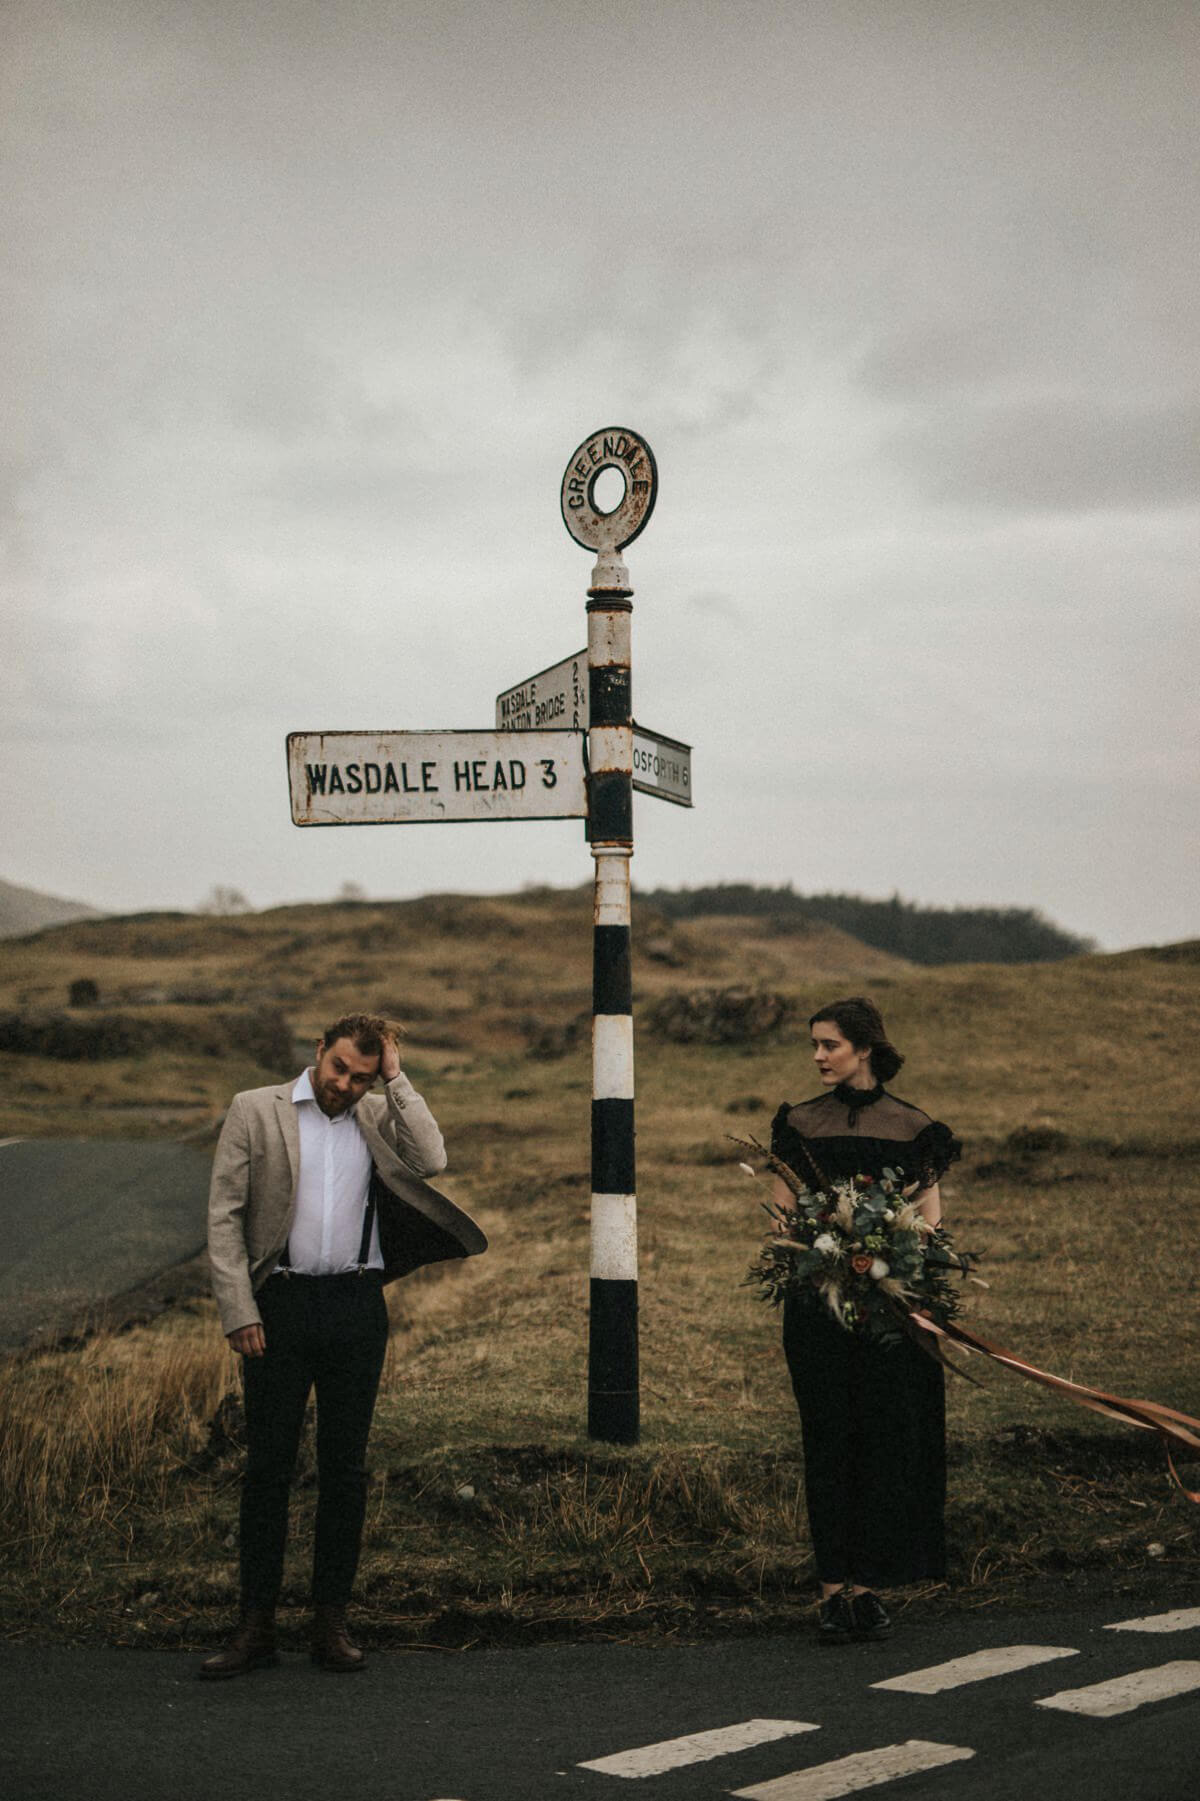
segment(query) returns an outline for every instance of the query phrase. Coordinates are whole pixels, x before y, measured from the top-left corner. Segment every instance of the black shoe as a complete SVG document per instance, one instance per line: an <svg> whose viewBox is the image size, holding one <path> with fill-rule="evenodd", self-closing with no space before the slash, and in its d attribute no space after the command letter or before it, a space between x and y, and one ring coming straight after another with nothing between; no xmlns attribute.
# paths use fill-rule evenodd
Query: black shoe
<svg viewBox="0 0 1200 1801"><path fill-rule="evenodd" d="M202 1680L220 1680L248 1674L257 1669L279 1665L279 1658L275 1648L273 1609L248 1609L226 1648L205 1659L196 1672Z"/></svg>
<svg viewBox="0 0 1200 1801"><path fill-rule="evenodd" d="M838 1645L848 1643L854 1634L855 1622L851 1595L848 1589L842 1588L827 1598L820 1606L817 1638L820 1645Z"/></svg>
<svg viewBox="0 0 1200 1801"><path fill-rule="evenodd" d="M311 1661L323 1670L349 1674L365 1667L366 1655L350 1638L347 1632L345 1620L346 1608L339 1606L315 1605L311 1642Z"/></svg>
<svg viewBox="0 0 1200 1801"><path fill-rule="evenodd" d="M889 1616L876 1595L869 1591L854 1595L852 1599L853 1635L857 1641L881 1641L891 1636L892 1624Z"/></svg>

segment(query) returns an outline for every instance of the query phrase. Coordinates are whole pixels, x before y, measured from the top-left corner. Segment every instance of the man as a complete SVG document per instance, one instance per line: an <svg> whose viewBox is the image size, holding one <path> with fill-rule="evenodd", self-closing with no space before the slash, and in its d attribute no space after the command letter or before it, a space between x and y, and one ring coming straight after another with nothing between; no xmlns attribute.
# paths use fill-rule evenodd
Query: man
<svg viewBox="0 0 1200 1801"><path fill-rule="evenodd" d="M345 1614L358 1562L366 1498L365 1451L388 1336L384 1284L426 1263L483 1252L487 1239L470 1218L422 1179L446 1167L443 1138L428 1108L401 1069L395 1031L379 1017L351 1013L332 1022L317 1045L315 1063L293 1081L236 1094L216 1148L209 1201L209 1256L222 1327L243 1364L247 1454L240 1513L241 1623L228 1645L201 1665L203 1679L229 1678L275 1662L274 1613L281 1584L290 1484L310 1390L316 1395L318 1487L312 1589L312 1658L321 1668L341 1672L360 1670L366 1658L346 1633ZM378 1075L383 1094L368 1092Z"/></svg>

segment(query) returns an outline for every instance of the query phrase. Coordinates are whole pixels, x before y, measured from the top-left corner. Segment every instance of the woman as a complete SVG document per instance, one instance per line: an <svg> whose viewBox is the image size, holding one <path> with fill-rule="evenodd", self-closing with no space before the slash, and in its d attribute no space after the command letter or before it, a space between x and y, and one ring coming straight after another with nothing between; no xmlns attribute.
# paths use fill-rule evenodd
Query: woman
<svg viewBox="0 0 1200 1801"><path fill-rule="evenodd" d="M888 1637L892 1625L874 1589L944 1577L945 1442L943 1373L940 1365L909 1339L884 1347L842 1327L816 1293L787 1296L784 1308L784 1347L802 1423L807 1508L822 1599L817 1637L824 1644ZM871 1000L856 996L821 1008L809 1020L815 1060L825 1093L796 1106L781 1105L772 1125L772 1151L807 1183L813 1180L805 1151L829 1180L896 1172L931 1224L941 1220L939 1179L962 1149L948 1128L883 1088L904 1061L888 1040L881 1015ZM791 1206L790 1190L778 1176L773 1197L780 1208Z"/></svg>

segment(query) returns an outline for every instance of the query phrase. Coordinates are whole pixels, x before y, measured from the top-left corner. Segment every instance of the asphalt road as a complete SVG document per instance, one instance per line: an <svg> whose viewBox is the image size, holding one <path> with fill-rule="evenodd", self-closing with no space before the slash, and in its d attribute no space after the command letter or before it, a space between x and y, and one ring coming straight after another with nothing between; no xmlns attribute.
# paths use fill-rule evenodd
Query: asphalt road
<svg viewBox="0 0 1200 1801"><path fill-rule="evenodd" d="M83 1315L197 1253L205 1244L210 1157L193 1146L157 1141L15 1140L0 1144L0 1232L5 1250L0 1272L0 1348L13 1349L31 1337L66 1329Z"/></svg>
<svg viewBox="0 0 1200 1801"><path fill-rule="evenodd" d="M375 1653L361 1676L318 1673L297 1650L279 1668L219 1685L196 1681L198 1655L0 1644L0 1686L7 1723L0 1738L0 1791L11 1801L109 1801L203 1801L238 1796L305 1801L350 1795L400 1801L616 1801L714 1801L735 1794L753 1801L828 1801L867 1786L883 1801L1042 1801L1193 1801L1200 1788L1200 1608L1170 1631L1109 1629L1129 1615L1113 1610L959 1614L899 1632L887 1645L820 1649L806 1636L739 1639L693 1646L563 1646L507 1651ZM982 1652L1007 1665L934 1692L875 1685ZM1169 1665L1166 1698L1095 1690L1113 1680L1160 1683ZM1128 1710L1100 1715L1038 1704L1080 1691L1070 1706L1120 1705ZM913 1773L884 1777L888 1761Z"/></svg>

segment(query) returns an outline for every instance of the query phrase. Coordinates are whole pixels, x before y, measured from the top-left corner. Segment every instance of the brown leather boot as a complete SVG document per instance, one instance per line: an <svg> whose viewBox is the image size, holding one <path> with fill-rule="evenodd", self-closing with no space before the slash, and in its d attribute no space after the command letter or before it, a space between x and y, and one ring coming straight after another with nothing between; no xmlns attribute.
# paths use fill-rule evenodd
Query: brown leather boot
<svg viewBox="0 0 1200 1801"><path fill-rule="evenodd" d="M334 1672L347 1673L365 1668L366 1654L350 1640L346 1630L344 1606L317 1605L314 1610L311 1634L311 1660L320 1668Z"/></svg>
<svg viewBox="0 0 1200 1801"><path fill-rule="evenodd" d="M201 1679L216 1680L245 1675L258 1668L274 1666L280 1662L275 1647L274 1609L246 1609L238 1628L224 1649L204 1660L197 1673Z"/></svg>

